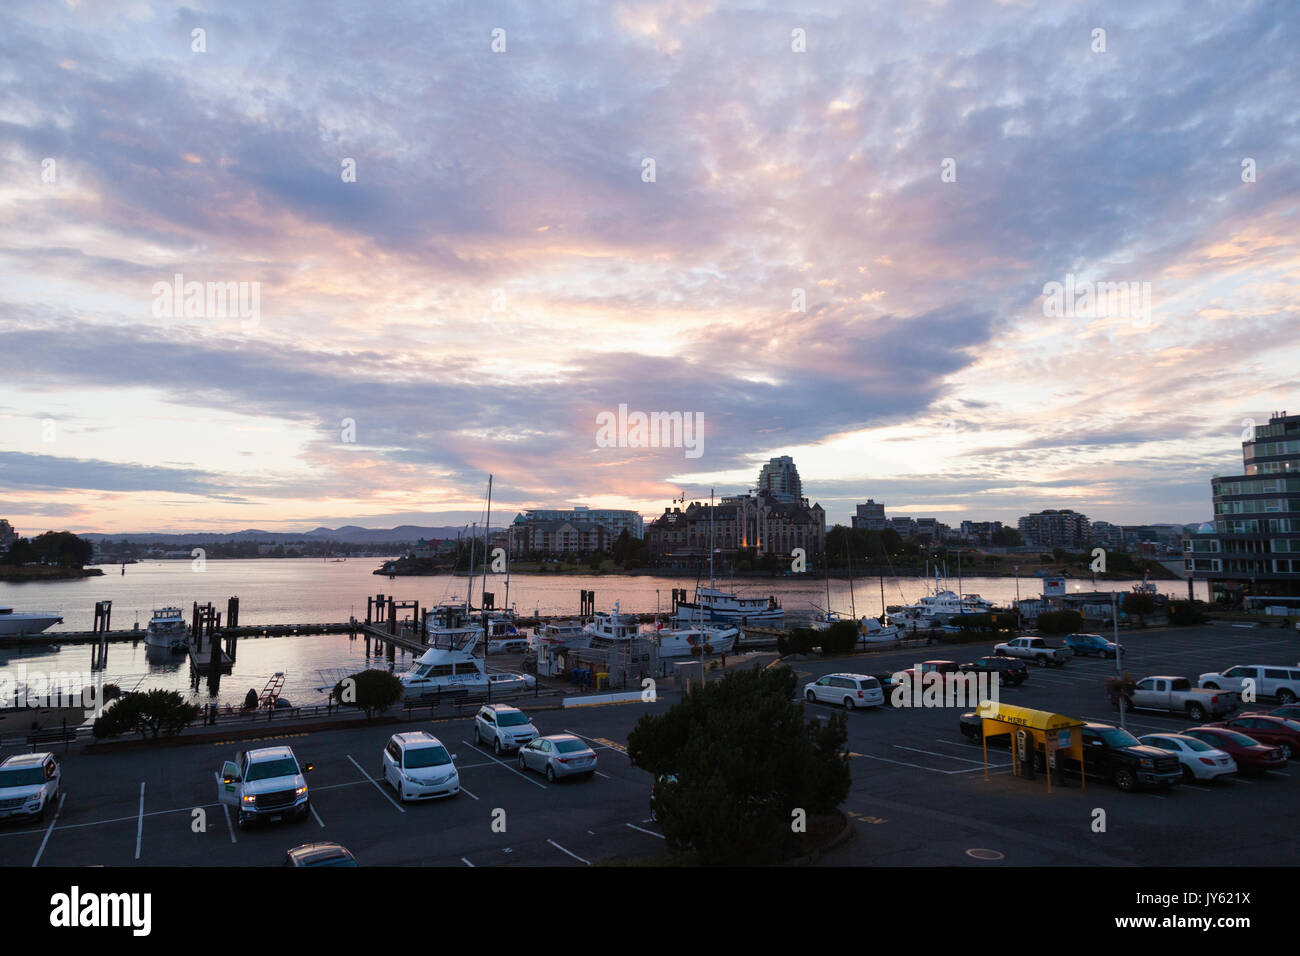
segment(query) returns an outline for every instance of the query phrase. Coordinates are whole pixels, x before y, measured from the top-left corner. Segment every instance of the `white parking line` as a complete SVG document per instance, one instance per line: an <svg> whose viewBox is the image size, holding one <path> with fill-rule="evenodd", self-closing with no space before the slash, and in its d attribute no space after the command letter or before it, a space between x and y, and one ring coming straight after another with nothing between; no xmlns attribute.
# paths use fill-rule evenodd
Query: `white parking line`
<svg viewBox="0 0 1300 956"><path fill-rule="evenodd" d="M142 781L140 789L139 808L137 832L137 837L134 858L138 861L140 857L142 838L142 833L144 814L144 802L145 782Z"/></svg>
<svg viewBox="0 0 1300 956"><path fill-rule="evenodd" d="M666 837L662 834L640 827L627 822L626 826L632 829L661 839L666 840Z"/></svg>
<svg viewBox="0 0 1300 956"><path fill-rule="evenodd" d="M548 839L547 842L564 853L576 860L586 865L591 865L590 862L578 856L560 845L553 840Z"/></svg>
<svg viewBox="0 0 1300 956"><path fill-rule="evenodd" d="M52 820L46 831L32 864L33 868L37 866L45 848L51 833L57 821L66 797L66 792L61 792L59 802Z"/></svg>
<svg viewBox="0 0 1300 956"><path fill-rule="evenodd" d="M460 791L464 793L477 801L481 799L462 785L460 787Z"/></svg>
<svg viewBox="0 0 1300 956"><path fill-rule="evenodd" d="M477 752L481 753L485 756L531 783L538 786L543 789L548 789L545 785L533 779L521 771L505 762L498 759L489 754L485 753L476 746L462 740L465 745L471 747Z"/></svg>
<svg viewBox="0 0 1300 956"><path fill-rule="evenodd" d="M923 750L916 748L899 745L892 745L897 749L901 749L938 757L983 765L983 761L976 761L969 758L962 758L958 756Z"/></svg>
<svg viewBox="0 0 1300 956"><path fill-rule="evenodd" d="M351 755L347 755L348 758L354 765L375 787L399 812L404 813L404 808L394 800L378 782L371 777Z"/></svg>
<svg viewBox="0 0 1300 956"><path fill-rule="evenodd" d="M594 770L593 773L606 779L612 779L608 775L598 770Z"/></svg>
<svg viewBox="0 0 1300 956"><path fill-rule="evenodd" d="M462 856L461 861L467 866L473 868L476 866L466 858Z"/></svg>
<svg viewBox="0 0 1300 956"><path fill-rule="evenodd" d="M325 827L323 821L318 814L315 806L309 802L309 808L311 813L321 828Z"/></svg>
<svg viewBox="0 0 1300 956"><path fill-rule="evenodd" d="M237 842L233 825L230 817L228 805L224 804L220 804L222 810L224 814L232 844ZM214 778L219 786L221 786L221 778L219 774L214 771Z"/></svg>

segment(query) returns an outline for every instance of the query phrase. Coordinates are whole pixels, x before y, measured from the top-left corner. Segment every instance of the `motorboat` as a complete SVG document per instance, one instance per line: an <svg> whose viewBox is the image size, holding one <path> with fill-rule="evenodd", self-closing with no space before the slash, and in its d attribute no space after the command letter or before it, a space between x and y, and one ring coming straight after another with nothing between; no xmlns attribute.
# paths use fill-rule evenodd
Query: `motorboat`
<svg viewBox="0 0 1300 956"><path fill-rule="evenodd" d="M189 639L189 628L179 607L165 607L154 611L145 633L145 642L148 647L176 652L186 651Z"/></svg>
<svg viewBox="0 0 1300 956"><path fill-rule="evenodd" d="M696 588L695 601L678 603L677 612L682 619L700 623L711 621L738 622L753 624L769 624L780 623L784 616L784 612L776 596L762 597L745 597L712 586Z"/></svg>
<svg viewBox="0 0 1300 956"><path fill-rule="evenodd" d="M592 621L583 628L583 632L588 638L588 647L607 647L632 640L637 636L640 626L635 619L625 618L620 612L620 605L616 602L613 612L596 612Z"/></svg>
<svg viewBox="0 0 1300 956"><path fill-rule="evenodd" d="M740 630L733 626L711 626L699 624L683 623L679 620L664 627L656 627L655 638L658 644L660 657L672 657L691 656L695 647L702 647L702 653L725 654L731 652Z"/></svg>
<svg viewBox="0 0 1300 956"><path fill-rule="evenodd" d="M526 674L487 672L482 659L474 652L482 635L482 627L471 622L466 608L460 606L440 605L430 615L425 627L431 646L414 664L410 670L398 675L403 687L403 698L413 699L450 694L472 694L530 689L536 685L536 678Z"/></svg>
<svg viewBox="0 0 1300 956"><path fill-rule="evenodd" d="M548 648L557 649L561 648L580 649L590 646L591 635L587 633L581 621L572 621L547 623L536 628L529 641L531 647L539 649Z"/></svg>
<svg viewBox="0 0 1300 956"><path fill-rule="evenodd" d="M39 634L54 625L63 623L62 615L52 612L19 612L8 606L2 606L0 610L0 639L6 638Z"/></svg>

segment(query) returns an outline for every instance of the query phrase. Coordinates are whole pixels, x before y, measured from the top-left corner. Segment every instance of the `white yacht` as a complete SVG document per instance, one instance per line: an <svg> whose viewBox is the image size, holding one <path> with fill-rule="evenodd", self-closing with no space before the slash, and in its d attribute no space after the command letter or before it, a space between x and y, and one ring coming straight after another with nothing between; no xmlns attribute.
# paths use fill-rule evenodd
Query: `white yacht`
<svg viewBox="0 0 1300 956"><path fill-rule="evenodd" d="M39 634L55 624L63 623L63 618L55 612L16 612L11 606L0 607L0 638Z"/></svg>
<svg viewBox="0 0 1300 956"><path fill-rule="evenodd" d="M893 641L899 638L901 629L893 623L883 625L874 617L864 616L858 620L859 643L879 643ZM810 626L816 630L827 630L834 624L847 619L834 610L818 614Z"/></svg>
<svg viewBox="0 0 1300 956"><path fill-rule="evenodd" d="M535 685L536 679L530 675L511 673L487 673L481 658L474 653L483 631L482 627L470 621L468 610L460 606L441 605L429 617L426 629L431 646L414 664L410 670L399 675L405 699L457 693L486 693L490 688L494 691L530 689Z"/></svg>
<svg viewBox="0 0 1300 956"><path fill-rule="evenodd" d="M716 627L699 624L684 623L679 620L657 628L655 633L660 657L692 656L692 648L699 646L705 649L703 653L726 654L732 650L740 630L735 626L720 626Z"/></svg>
<svg viewBox="0 0 1300 956"><path fill-rule="evenodd" d="M166 649L172 651L183 651L187 647L189 636L189 628L184 619L182 611L179 607L165 607L154 611L145 633L145 644L150 647Z"/></svg>
<svg viewBox="0 0 1300 956"><path fill-rule="evenodd" d="M744 597L719 589L711 585L710 587L696 588L695 601L678 603L678 614L682 619L701 623L710 621L743 622L753 624L771 624L781 622L785 613L776 597Z"/></svg>
<svg viewBox="0 0 1300 956"><path fill-rule="evenodd" d="M565 648L580 649L590 646L591 635L587 633L581 621L572 621L547 623L536 628L530 640L530 646L537 648L550 648L554 649Z"/></svg>

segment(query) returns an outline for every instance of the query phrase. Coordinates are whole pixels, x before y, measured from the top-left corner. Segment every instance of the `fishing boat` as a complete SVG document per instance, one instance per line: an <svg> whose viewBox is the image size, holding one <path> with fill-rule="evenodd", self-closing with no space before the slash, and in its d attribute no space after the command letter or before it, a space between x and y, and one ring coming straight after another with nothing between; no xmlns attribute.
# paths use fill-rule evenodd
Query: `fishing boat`
<svg viewBox="0 0 1300 956"><path fill-rule="evenodd" d="M63 618L59 614L51 612L16 612L11 606L0 607L0 638L14 637L39 634L55 624L63 623Z"/></svg>
<svg viewBox="0 0 1300 956"><path fill-rule="evenodd" d="M629 641L637 636L640 626L634 618L625 618L620 612L620 605L617 601L612 612L599 611L595 613L593 620L582 629L588 640L588 646L597 648L610 646Z"/></svg>
<svg viewBox="0 0 1300 956"><path fill-rule="evenodd" d="M153 611L152 617L145 631L145 642L148 647L168 650L175 653L185 652L189 639L189 628L179 607L164 607Z"/></svg>

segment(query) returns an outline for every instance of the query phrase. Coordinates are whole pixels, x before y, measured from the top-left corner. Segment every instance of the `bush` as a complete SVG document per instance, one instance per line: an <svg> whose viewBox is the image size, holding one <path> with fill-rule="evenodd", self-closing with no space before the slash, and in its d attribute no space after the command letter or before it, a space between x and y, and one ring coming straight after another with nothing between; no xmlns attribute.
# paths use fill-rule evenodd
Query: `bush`
<svg viewBox="0 0 1300 956"><path fill-rule="evenodd" d="M1202 602L1190 600L1170 601L1168 607L1169 624L1176 626L1188 626L1202 624L1208 620Z"/></svg>
<svg viewBox="0 0 1300 956"><path fill-rule="evenodd" d="M857 648L860 637L859 624L855 621L839 621L832 624L827 630L819 632L823 654L837 654L851 652Z"/></svg>
<svg viewBox="0 0 1300 956"><path fill-rule="evenodd" d="M118 698L112 707L104 711L93 723L92 732L96 738L115 737L127 732L139 732L142 738L156 739L160 733L164 736L174 736L199 717L199 707L186 701L178 692L158 689L145 692L130 692Z"/></svg>
<svg viewBox="0 0 1300 956"><path fill-rule="evenodd" d="M850 784L845 716L840 712L812 725L804 721L802 702L796 702L797 676L790 667L738 670L694 690L663 715L643 715L627 739L631 762L656 776L653 805L670 848L694 851L699 864L748 865L778 862L791 856L798 846L791 824L793 810L804 810L809 816L831 812L846 798Z"/></svg>
<svg viewBox="0 0 1300 956"><path fill-rule="evenodd" d="M1040 613L1037 618L1037 628L1040 634L1051 635L1067 634L1078 631L1082 625L1082 614L1074 610L1060 610Z"/></svg>
<svg viewBox="0 0 1300 956"><path fill-rule="evenodd" d="M395 675L385 670L369 669L340 680L331 692L331 698L342 705L363 708L368 719L375 713L381 713L402 698L403 685Z"/></svg>
<svg viewBox="0 0 1300 956"><path fill-rule="evenodd" d="M791 654L809 654L815 646L821 642L821 633L810 628L795 628L786 633L778 634L777 641L778 653L783 656Z"/></svg>

